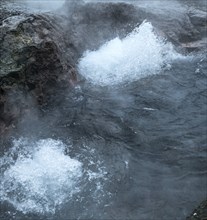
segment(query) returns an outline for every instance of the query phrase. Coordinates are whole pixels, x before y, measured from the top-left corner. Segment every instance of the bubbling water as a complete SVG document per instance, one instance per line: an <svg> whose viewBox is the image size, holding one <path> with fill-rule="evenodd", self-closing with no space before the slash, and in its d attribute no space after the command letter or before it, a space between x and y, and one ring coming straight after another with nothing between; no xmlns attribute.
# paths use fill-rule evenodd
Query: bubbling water
<svg viewBox="0 0 207 220"><path fill-rule="evenodd" d="M81 144L74 149L71 144L67 145L60 140L48 139L43 139L38 141L34 141L31 139L22 138L13 141L13 146L9 151L5 152L4 156L0 158L0 179L2 180L0 184L0 202L2 203L6 202L12 204L15 209L25 214L28 213L34 213L46 215L54 214L62 209L66 204L72 209L73 205L82 207L87 205L89 200L96 205L100 205L104 202L103 198L110 196L110 194L105 187L108 180L108 175L103 158L99 156L99 155L95 148L84 144ZM69 157L70 153L74 155L74 158ZM11 216L16 213L9 212Z"/></svg>
<svg viewBox="0 0 207 220"><path fill-rule="evenodd" d="M155 34L153 27L149 22L144 21L143 23L125 38L123 39L116 38L108 42L102 46L99 50L95 51L89 51L85 52L83 56L79 62L79 72L89 81L93 84L104 86L109 85L114 85L127 82L131 82L146 76L158 73L162 68L162 67L166 65L173 59L180 57L180 55L174 51L173 47L170 43L166 43L165 40Z"/></svg>
<svg viewBox="0 0 207 220"><path fill-rule="evenodd" d="M10 152L1 159L1 170L4 166L4 171L1 177L2 179L0 191L1 201L6 201L10 203L18 210L24 213L31 212L45 213L46 212L54 213L56 208L66 201L79 191L78 183L83 174L82 169L82 163L75 159L73 159L64 154L65 146L61 141L50 139L40 140L34 143L30 143L29 141L20 139L20 140L14 142L14 146Z"/></svg>

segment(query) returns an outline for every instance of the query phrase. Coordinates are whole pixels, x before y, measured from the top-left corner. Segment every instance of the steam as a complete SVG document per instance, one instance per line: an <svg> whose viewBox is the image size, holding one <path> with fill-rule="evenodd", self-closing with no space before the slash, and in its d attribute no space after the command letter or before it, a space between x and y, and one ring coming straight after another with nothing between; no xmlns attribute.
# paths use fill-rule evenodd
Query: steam
<svg viewBox="0 0 207 220"><path fill-rule="evenodd" d="M48 11L55 10L59 8L64 5L65 0L25 0L25 2L27 7L35 10L44 11Z"/></svg>

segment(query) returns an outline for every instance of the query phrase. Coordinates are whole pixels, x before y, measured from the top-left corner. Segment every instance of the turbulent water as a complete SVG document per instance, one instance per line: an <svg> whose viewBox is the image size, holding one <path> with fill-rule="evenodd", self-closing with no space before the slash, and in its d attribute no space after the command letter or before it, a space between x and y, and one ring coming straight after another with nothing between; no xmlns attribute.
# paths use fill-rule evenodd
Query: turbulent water
<svg viewBox="0 0 207 220"><path fill-rule="evenodd" d="M84 193L86 189L90 192L91 199L95 199L97 203L99 203L99 199L105 196L103 191L104 183L107 179L107 172L103 163L95 154L96 150L85 146L81 149L83 153L76 155L74 159L69 156L71 146L70 144L66 145L61 140L48 139L44 139L36 141L32 141L31 139L22 138L13 141L13 146L0 160L2 174L1 175L1 185L0 192L1 200L10 203L17 210L25 214L30 213L53 215L66 204L70 204L74 199L77 204L85 200ZM87 151L86 158L83 157L85 151ZM73 211L72 206L70 211Z"/></svg>
<svg viewBox="0 0 207 220"><path fill-rule="evenodd" d="M9 154L1 159L4 166L8 167L4 173L1 192L1 199L9 202L15 206L19 210L23 212L54 212L54 210L57 206L62 204L65 200L78 190L76 184L82 175L81 164L78 160L72 159L64 154L64 146L62 142L49 139L47 140L41 140L36 143L32 143L28 140L22 140L14 141L14 146Z"/></svg>
<svg viewBox="0 0 207 220"><path fill-rule="evenodd" d="M133 81L153 74L159 73L160 70L168 65L169 67L169 62L174 59L180 57L173 49L172 45L169 43L165 43L164 39L156 35L153 30L153 26L148 22L144 22L124 39L116 38L108 42L104 45L97 51L89 51L85 53L79 64L79 70L82 75L88 80L95 84L102 85L102 86L109 85L113 85L120 84Z"/></svg>
<svg viewBox="0 0 207 220"><path fill-rule="evenodd" d="M0 161L1 173L0 195L1 209L0 219L57 219L61 220L72 219L145 219L181 220L186 218L196 206L205 198L206 189L206 145L207 79L206 70L207 66L205 54L197 53L186 56L179 54L170 43L156 34L151 24L146 21L123 39L116 38L108 42L95 51L86 51L79 61L79 70L86 80L84 86L76 86L66 97L59 107L54 106L54 112L49 112L47 117L37 121L31 119L21 130L21 137L14 137L9 149L3 151ZM31 134L27 138L28 128Z"/></svg>

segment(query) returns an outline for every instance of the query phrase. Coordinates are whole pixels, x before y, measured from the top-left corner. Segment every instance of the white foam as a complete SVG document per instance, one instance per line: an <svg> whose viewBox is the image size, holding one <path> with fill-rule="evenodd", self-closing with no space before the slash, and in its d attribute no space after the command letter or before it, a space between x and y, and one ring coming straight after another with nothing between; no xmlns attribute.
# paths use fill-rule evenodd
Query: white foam
<svg viewBox="0 0 207 220"><path fill-rule="evenodd" d="M108 181L108 173L106 169L104 160L100 156L94 147L83 144L85 145L76 146L77 153L75 153L73 147L64 145L61 140L47 139L37 141L33 141L25 138L21 138L17 140L14 140L12 148L2 157L0 159L0 179L2 180L0 184L0 201L5 201L13 205L15 209L24 213L54 214L56 210L60 210L66 203L70 209L70 202L83 205L83 200L87 203L88 200L93 201L97 204L101 204L105 197L110 196L109 192L105 190L105 185ZM68 155L72 150L75 155L75 159L70 158Z"/></svg>
<svg viewBox="0 0 207 220"><path fill-rule="evenodd" d="M175 52L171 44L165 42L165 40L155 34L153 27L149 22L144 21L143 23L125 38L123 39L116 38L108 42L102 46L99 50L95 51L89 51L85 52L83 56L79 62L79 72L89 81L94 84L103 86L110 85L114 85L127 82L130 82L146 76L158 73L162 68L165 65L172 60L180 56L180 55Z"/></svg>
<svg viewBox="0 0 207 220"><path fill-rule="evenodd" d="M0 191L1 201L7 201L13 205L16 209L25 213L28 212L34 212L43 213L47 212L54 213L56 208L68 199L79 190L78 185L79 180L82 175L82 163L75 159L73 159L64 154L65 146L61 141L50 139L44 139L46 140L41 140L35 143L30 143L26 140L19 140L15 142L13 147L9 154L2 158L1 159L1 166L3 165L8 168L3 173Z"/></svg>

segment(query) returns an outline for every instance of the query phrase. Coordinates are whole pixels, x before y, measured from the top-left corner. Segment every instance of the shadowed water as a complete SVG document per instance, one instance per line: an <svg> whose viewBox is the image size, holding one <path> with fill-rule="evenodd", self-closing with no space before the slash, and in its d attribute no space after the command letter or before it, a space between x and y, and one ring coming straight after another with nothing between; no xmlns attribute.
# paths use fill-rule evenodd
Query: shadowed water
<svg viewBox="0 0 207 220"><path fill-rule="evenodd" d="M179 60L174 62L171 69L162 71L159 75L151 76L144 79L135 81L129 84L115 87L105 87L86 85L81 89L76 88L69 96L65 96L65 101L59 110L58 121L51 120L51 126L45 127L44 120L34 127L33 134L36 138L52 136L60 139L67 143L68 138L72 140L71 156L76 156L80 162L84 163L85 158L92 158L95 168L104 167L105 177L100 179L101 188L96 198L93 194L96 190L96 182L87 181L82 185L87 184L74 197L59 208L54 215L47 214L52 219L138 219L184 219L199 202L205 199L206 185L206 115L207 108L206 97L206 61L203 55L196 55L184 60ZM7 204L3 202L2 214L6 220L13 215L22 219L33 219L35 215L39 219L46 219L42 215L34 214L22 214ZM27 134L27 128L25 124L20 135ZM83 167L87 170L90 163L86 161ZM57 112L51 115L51 119L57 116ZM97 158L101 161L102 165L97 164ZM31 134L33 128L30 126Z"/></svg>
<svg viewBox="0 0 207 220"><path fill-rule="evenodd" d="M196 53L186 57L180 56L164 56L167 52L161 49L167 46L156 39L154 44L144 45L144 51L150 51L153 45L160 49L154 53L157 59L151 59L150 52L146 53L148 57L136 56L131 53L127 53L125 59L129 60L137 59L142 61L142 65L134 66L137 62L131 62L132 68L122 73L119 67L125 62L122 55L117 67L115 77L110 79L111 73L110 68L114 69L114 62L108 59L105 64L103 57L114 47L105 47L105 53L101 53L101 48L95 52L89 52L81 58L83 75L87 71L86 82L67 91L58 91L51 99L50 108L42 109L41 115L35 115L22 119L8 144L7 148L3 146L1 152L1 210L0 219L49 219L53 220L80 219L99 219L180 220L185 219L200 202L205 199L207 190L206 149L207 138L206 133L207 113L207 66L205 54ZM101 82L94 77L94 69L100 68ZM97 59L89 59L93 53L98 56L101 62L97 64ZM139 72L141 68L145 74L141 77ZM156 38L151 31L152 39ZM111 62L108 68L104 65ZM149 65L154 62L159 65Z"/></svg>

